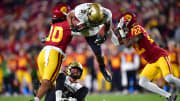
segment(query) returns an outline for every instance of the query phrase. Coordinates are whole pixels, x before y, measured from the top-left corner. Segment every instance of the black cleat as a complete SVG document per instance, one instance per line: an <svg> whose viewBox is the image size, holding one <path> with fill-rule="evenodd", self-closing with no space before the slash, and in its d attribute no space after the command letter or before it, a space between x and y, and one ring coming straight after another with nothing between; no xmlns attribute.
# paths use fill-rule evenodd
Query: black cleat
<svg viewBox="0 0 180 101"><path fill-rule="evenodd" d="M168 99L167 97L167 101L176 101L177 95L176 94L172 94Z"/></svg>
<svg viewBox="0 0 180 101"><path fill-rule="evenodd" d="M106 70L105 69L102 71L101 72L103 75L106 81L111 82L112 82L112 77L110 73Z"/></svg>

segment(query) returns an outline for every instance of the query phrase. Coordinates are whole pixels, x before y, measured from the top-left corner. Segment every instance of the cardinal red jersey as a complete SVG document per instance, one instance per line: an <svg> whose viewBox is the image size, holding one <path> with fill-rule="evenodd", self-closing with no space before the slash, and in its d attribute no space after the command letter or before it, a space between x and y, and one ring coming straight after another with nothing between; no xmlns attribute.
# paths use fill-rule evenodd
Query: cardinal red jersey
<svg viewBox="0 0 180 101"><path fill-rule="evenodd" d="M138 25L137 25L132 28L131 29L127 36L131 39L131 38L136 36L140 34L141 34L145 37L141 39L138 42L133 45L133 46L136 50L138 53L139 54L148 62L151 63L155 62L159 57L164 56L168 56L168 53L163 49L158 46L149 36L143 28L142 26Z"/></svg>
<svg viewBox="0 0 180 101"><path fill-rule="evenodd" d="M49 34L49 35L46 40L45 44L48 45L55 46L62 49L64 53L66 49L68 44L69 44L72 38L71 33L70 27L67 21L62 21L64 22L54 23L56 24L51 24L51 28Z"/></svg>

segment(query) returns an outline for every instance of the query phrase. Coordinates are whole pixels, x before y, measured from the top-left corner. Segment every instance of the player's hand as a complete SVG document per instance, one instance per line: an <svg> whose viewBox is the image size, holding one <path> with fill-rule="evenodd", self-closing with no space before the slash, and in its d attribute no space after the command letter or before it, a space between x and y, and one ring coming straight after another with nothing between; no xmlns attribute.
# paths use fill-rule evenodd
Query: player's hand
<svg viewBox="0 0 180 101"><path fill-rule="evenodd" d="M100 45L105 42L106 38L106 36L100 36L98 33L96 40L95 39L94 43L99 46Z"/></svg>
<svg viewBox="0 0 180 101"><path fill-rule="evenodd" d="M42 37L44 38L41 38L41 43L45 43L46 39L46 37Z"/></svg>
<svg viewBox="0 0 180 101"><path fill-rule="evenodd" d="M77 26L70 25L71 30L75 32L79 32L79 27Z"/></svg>

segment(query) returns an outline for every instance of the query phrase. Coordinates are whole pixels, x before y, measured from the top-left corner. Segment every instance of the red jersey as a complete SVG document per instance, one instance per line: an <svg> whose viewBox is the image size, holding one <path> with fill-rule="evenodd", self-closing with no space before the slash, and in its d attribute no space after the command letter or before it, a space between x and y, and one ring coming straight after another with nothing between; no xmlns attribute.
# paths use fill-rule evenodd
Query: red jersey
<svg viewBox="0 0 180 101"><path fill-rule="evenodd" d="M149 36L143 28L142 26L138 25L137 25L132 28L131 29L128 34L127 37L131 39L131 38L136 36L140 34L141 34L145 37L142 39L141 39L135 44L133 46L136 50L147 62L152 63L159 59L159 57L164 56L168 56L168 53L163 49L158 46Z"/></svg>
<svg viewBox="0 0 180 101"><path fill-rule="evenodd" d="M45 44L48 45L55 46L61 49L63 50L61 51L65 52L66 49L68 44L69 44L72 38L71 33L70 27L67 21L62 21L64 22L54 23L56 24L51 24L51 28L49 34L49 35L46 40Z"/></svg>

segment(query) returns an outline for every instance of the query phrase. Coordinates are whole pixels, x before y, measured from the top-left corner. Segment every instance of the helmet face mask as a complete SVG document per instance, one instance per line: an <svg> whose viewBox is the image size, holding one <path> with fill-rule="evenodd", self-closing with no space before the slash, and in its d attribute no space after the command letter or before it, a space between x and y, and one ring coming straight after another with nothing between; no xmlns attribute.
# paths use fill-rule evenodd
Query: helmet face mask
<svg viewBox="0 0 180 101"><path fill-rule="evenodd" d="M89 8L87 14L88 18L88 22L89 22L91 26L96 26L100 24L103 20L103 12L102 12L100 4L96 3L92 3Z"/></svg>
<svg viewBox="0 0 180 101"><path fill-rule="evenodd" d="M120 26L124 29L127 28L129 29L134 26L134 25L136 22L136 15L134 13L130 12L127 12L125 13L120 16L120 21L118 22L122 24L119 24L124 26ZM121 22L121 20L122 20L122 21Z"/></svg>
<svg viewBox="0 0 180 101"><path fill-rule="evenodd" d="M80 63L76 62L73 62L69 64L68 69L68 75L74 79L80 79L83 71L82 66Z"/></svg>

